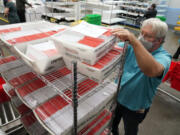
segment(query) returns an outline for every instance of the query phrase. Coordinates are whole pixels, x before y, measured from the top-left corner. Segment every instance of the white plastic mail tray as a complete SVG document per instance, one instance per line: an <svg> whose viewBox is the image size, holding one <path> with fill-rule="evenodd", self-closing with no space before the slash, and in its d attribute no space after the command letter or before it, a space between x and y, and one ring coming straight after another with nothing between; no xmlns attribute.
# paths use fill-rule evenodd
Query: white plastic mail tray
<svg viewBox="0 0 180 135"><path fill-rule="evenodd" d="M71 30L73 29L69 29L59 34L52 37L61 53L62 53L63 57L67 57L66 56L73 58L72 59L87 63L88 64L93 65L110 50L111 50L114 45L116 38L110 34L106 34L106 32L101 35L98 37L93 37L87 36L79 32L75 31Z"/></svg>
<svg viewBox="0 0 180 135"><path fill-rule="evenodd" d="M40 27L42 29L49 28L53 26L58 26L58 24L48 22L43 20L44 21L40 21L30 22L22 23L21 28L22 26L22 30L39 29Z"/></svg>
<svg viewBox="0 0 180 135"><path fill-rule="evenodd" d="M52 27L52 25L55 26L59 26L56 24L57 25L44 21L35 21L37 22L32 22L22 23L12 24L0 26L0 34L8 33L17 32L15 31L29 30L36 29L40 27L42 29L50 27Z"/></svg>
<svg viewBox="0 0 180 135"><path fill-rule="evenodd" d="M0 39L4 42L6 46L11 47L12 47L18 44L21 44L29 42L30 43L34 41L43 39L48 38L55 34L63 32L64 30L68 28L67 26L54 24L46 22L37 22L36 24L34 23L22 24L21 26L17 25L20 27L14 26L14 28L0 30Z"/></svg>
<svg viewBox="0 0 180 135"><path fill-rule="evenodd" d="M55 70L63 66L64 66L64 62L62 58L62 56L59 52L55 46L53 41L48 39L44 39L44 41L39 41L29 44L24 44L18 45L14 47L14 51L31 67L37 72L41 74L45 74Z"/></svg>
<svg viewBox="0 0 180 135"><path fill-rule="evenodd" d="M116 66L119 62L121 57L121 53L123 51L121 50L116 47L111 50L97 62L93 65L85 64L87 63L78 62L77 66L78 72L87 76L97 82L101 82L109 76L114 70ZM71 68L71 63L72 59L69 57L65 57L63 58L64 60L66 65L70 70Z"/></svg>

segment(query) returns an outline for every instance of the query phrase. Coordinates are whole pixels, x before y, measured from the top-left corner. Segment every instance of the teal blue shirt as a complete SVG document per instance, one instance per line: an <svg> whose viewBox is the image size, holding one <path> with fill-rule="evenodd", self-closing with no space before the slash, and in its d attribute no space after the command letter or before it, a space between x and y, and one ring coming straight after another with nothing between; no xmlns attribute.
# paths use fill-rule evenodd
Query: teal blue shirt
<svg viewBox="0 0 180 135"><path fill-rule="evenodd" d="M10 24L19 23L20 22L19 17L17 14L17 12L15 4L13 2L9 2L6 4L6 8L10 9L9 10L8 16L8 20Z"/></svg>
<svg viewBox="0 0 180 135"><path fill-rule="evenodd" d="M121 87L120 91L118 95L118 102L122 105L126 107L131 110L136 110L149 108L152 103L152 100L155 95L158 86L161 82L161 81L167 72L169 68L171 61L171 57L170 55L162 46L150 54L152 54L152 55L156 60L157 61L164 66L165 69L162 77L149 77L144 74L140 69L137 63L135 55L132 47L129 44L125 63L124 67L124 70L121 82Z"/></svg>

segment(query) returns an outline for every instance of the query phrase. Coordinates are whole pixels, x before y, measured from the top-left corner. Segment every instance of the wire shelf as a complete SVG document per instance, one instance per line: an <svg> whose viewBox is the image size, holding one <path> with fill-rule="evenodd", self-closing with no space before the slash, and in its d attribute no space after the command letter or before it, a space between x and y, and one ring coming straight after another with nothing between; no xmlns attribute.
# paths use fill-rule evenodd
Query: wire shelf
<svg viewBox="0 0 180 135"><path fill-rule="evenodd" d="M6 92L11 98L11 102L15 107L16 108L15 111L19 112L19 114L15 113L12 109L13 108L12 106L11 107L9 102L9 105L11 108L10 111L11 109L11 114L13 114L13 119L17 119L17 116L19 116L18 119L21 120L21 121L24 126L26 130L29 134L38 135L47 135L48 133L41 125L37 120L34 115L31 109L29 108L24 104L23 103L17 96L14 89L8 84L4 84L6 85L3 85L3 87ZM22 129L22 126L21 127Z"/></svg>
<svg viewBox="0 0 180 135"><path fill-rule="evenodd" d="M46 75L40 75L31 70L28 66L24 65L19 67L14 68L3 73L4 78L6 78L10 84L15 87L15 90L19 98L29 107L34 110L35 115L44 126L48 129L50 133L56 134L61 131L56 131L55 127L59 126L61 127L57 127L63 131L63 129L69 129L68 132L71 132L70 129L72 122L72 109L71 105L72 101L72 88L71 71L64 67L58 70L53 72ZM78 110L80 115L78 120L80 125L86 118L86 120L95 114L101 109L111 100L113 95L113 90L115 93L116 85L113 84L111 87L111 81L108 80L103 82L102 84L98 84L98 83L81 74L78 74L78 97L79 103ZM58 115L58 121L64 119L63 117L71 118L68 123L66 123L63 127L59 125L59 121L58 123L56 119ZM106 101L102 101L106 96L102 96L102 92L105 95L111 94L111 98L107 96ZM53 128L51 121L56 123ZM46 119L50 119L50 122L46 121ZM87 111L83 111L85 107ZM96 102L97 106L93 103ZM100 99L96 101L99 97Z"/></svg>
<svg viewBox="0 0 180 135"><path fill-rule="evenodd" d="M30 117L33 123L35 119L31 112L29 109L32 110L35 116L42 126L52 134L69 134L72 132L73 118L73 101L72 99L74 86L73 83L73 72L65 66L57 70L47 74L43 75L37 73L30 67L20 58L17 56L12 56L0 59L0 71L3 77L13 88L8 90L7 93L12 96L12 100L20 113L25 117ZM95 65L91 66L85 63L81 63L86 70L82 73L80 69L77 74L77 91L78 105L77 114L78 126L78 130L80 133L85 125L97 118L97 114L105 108L107 109L112 101L116 91L117 86L112 80L117 77L121 55L122 50L117 48L112 48L107 54L98 61ZM108 122L111 114L107 111L105 111L103 116L97 121L95 125L90 128L84 133L93 133L95 127L99 125L106 118ZM28 129L28 126L24 126ZM22 101L23 103L19 102ZM98 78L96 76L97 74Z"/></svg>
<svg viewBox="0 0 180 135"><path fill-rule="evenodd" d="M28 132L29 134L36 135L49 135L49 134L38 121L34 115L32 111L30 112L25 114L21 119L22 122L25 128Z"/></svg>

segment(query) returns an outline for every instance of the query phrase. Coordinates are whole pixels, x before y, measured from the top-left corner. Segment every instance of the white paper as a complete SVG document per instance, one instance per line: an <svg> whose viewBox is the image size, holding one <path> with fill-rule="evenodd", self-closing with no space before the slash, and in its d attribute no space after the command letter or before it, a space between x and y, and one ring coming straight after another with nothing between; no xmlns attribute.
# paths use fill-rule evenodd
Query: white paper
<svg viewBox="0 0 180 135"><path fill-rule="evenodd" d="M65 41L72 42L76 42L76 43L84 37L84 35L83 35L80 33L79 33L72 31L67 31L62 34L57 36L58 38L58 36Z"/></svg>
<svg viewBox="0 0 180 135"><path fill-rule="evenodd" d="M53 50L51 49L56 50L56 48L52 41L47 41L49 42L45 42L37 44L32 45L33 48L37 50L42 51Z"/></svg>
<svg viewBox="0 0 180 135"><path fill-rule="evenodd" d="M44 28L39 28L40 31L45 32L53 31L57 31L61 29L67 28L67 27L60 25L59 26L57 25L53 26Z"/></svg>
<svg viewBox="0 0 180 135"><path fill-rule="evenodd" d="M3 35L5 38L5 40L7 40L21 37L31 35L41 33L39 31L32 29L33 30L20 31L9 33L7 33Z"/></svg>
<svg viewBox="0 0 180 135"><path fill-rule="evenodd" d="M17 28L21 26L18 24L14 25L16 24L11 25L13 24L9 25L2 25L0 26L0 30L10 29L13 28Z"/></svg>
<svg viewBox="0 0 180 135"><path fill-rule="evenodd" d="M84 21L82 22L78 25L73 27L72 30L83 34L87 36L88 36L96 38L98 37L107 31L108 30L98 27L100 26L94 26L96 25L89 24Z"/></svg>

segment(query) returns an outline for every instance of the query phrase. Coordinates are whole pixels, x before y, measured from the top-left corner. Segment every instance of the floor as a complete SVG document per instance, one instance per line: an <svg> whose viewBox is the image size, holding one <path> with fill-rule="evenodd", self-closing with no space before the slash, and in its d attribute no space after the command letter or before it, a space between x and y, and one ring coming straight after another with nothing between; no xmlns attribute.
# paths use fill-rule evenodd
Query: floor
<svg viewBox="0 0 180 135"><path fill-rule="evenodd" d="M180 133L180 127L179 129L180 121L180 103L178 103L172 99L165 95L159 92L158 92L155 98L154 99L152 106L144 121L140 125L139 130L139 134L137 135L179 135ZM123 125L121 121L120 126L120 135L122 135L124 134Z"/></svg>
<svg viewBox="0 0 180 135"><path fill-rule="evenodd" d="M180 135L180 102L178 102L171 98L165 94L159 91L158 90L157 94L154 99L151 109L146 118L140 126L139 131L139 135ZM166 40L164 44L164 48L172 55L173 55L178 47L178 43L177 41L180 37L180 33L179 35L174 33L175 32L171 29L170 29L167 34L167 36ZM160 85L160 88L164 90L179 99L180 99L180 92L177 91L171 88L170 88L168 83L165 83ZM122 135L124 134L123 127L123 122L121 122L120 127L120 135ZM131 29L137 36L138 34L138 30L136 29ZM23 135L22 132L17 132L16 135ZM0 21L0 24L3 24L4 22L1 23L1 19Z"/></svg>

